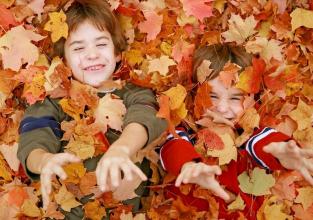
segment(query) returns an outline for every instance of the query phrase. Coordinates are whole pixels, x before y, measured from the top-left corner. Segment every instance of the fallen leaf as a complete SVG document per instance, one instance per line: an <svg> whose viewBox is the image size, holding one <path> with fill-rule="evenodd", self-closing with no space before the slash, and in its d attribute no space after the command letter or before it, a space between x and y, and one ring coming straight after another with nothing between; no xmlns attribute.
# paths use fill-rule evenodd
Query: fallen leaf
<svg viewBox="0 0 313 220"><path fill-rule="evenodd" d="M197 141L204 142L207 148L211 150L220 150L224 149L225 146L223 141L219 135L215 132L209 128L204 128L206 129L202 129L197 133L198 139Z"/></svg>
<svg viewBox="0 0 313 220"><path fill-rule="evenodd" d="M179 109L182 104L183 104L187 94L185 87L179 84L175 85L177 86L171 88L163 93L164 94L170 98L170 109L172 110Z"/></svg>
<svg viewBox="0 0 313 220"><path fill-rule="evenodd" d="M229 210L244 210L245 206L245 204L243 200L240 195L238 195L235 200L236 201L234 201L230 204L227 206L228 211Z"/></svg>
<svg viewBox="0 0 313 220"><path fill-rule="evenodd" d="M84 195L88 195L94 192L94 188L96 188L97 183L95 173L93 172L87 172L80 180L79 187L81 191Z"/></svg>
<svg viewBox="0 0 313 220"><path fill-rule="evenodd" d="M291 12L290 16L292 19L291 21L292 31L295 31L298 27L303 26L307 27L308 28L313 28L313 13L311 10L307 10L303 8L296 8Z"/></svg>
<svg viewBox="0 0 313 220"><path fill-rule="evenodd" d="M230 88L233 82L235 82L237 77L238 77L238 71L242 68L238 65L230 62L227 62L223 68L223 69L219 74L219 78L222 82L223 84L226 88ZM240 76L242 74L241 72Z"/></svg>
<svg viewBox="0 0 313 220"><path fill-rule="evenodd" d="M0 155L0 177L4 179L4 181L8 181L6 182L12 181L12 175L9 170L9 168L6 164L4 159L3 158L1 154Z"/></svg>
<svg viewBox="0 0 313 220"><path fill-rule="evenodd" d="M4 144L0 145L0 151L5 159L12 170L17 172L19 168L20 162L17 156L18 143L14 143L13 145L8 145Z"/></svg>
<svg viewBox="0 0 313 220"><path fill-rule="evenodd" d="M130 212L126 214L123 212L120 217L120 220L144 220L146 219L146 215L147 214L143 213L136 214L133 218L133 214Z"/></svg>
<svg viewBox="0 0 313 220"><path fill-rule="evenodd" d="M237 15L232 13L230 18L228 21L229 30L225 32L222 33L222 35L225 39L225 42L236 42L237 44L241 44L245 42L247 38L257 32L253 29L257 26L257 22L252 15L243 20L240 15Z"/></svg>
<svg viewBox="0 0 313 220"><path fill-rule="evenodd" d="M6 30L7 30L11 27L9 26L17 26L18 24L15 20L15 19L12 13L9 9L8 10L4 4L3 6L3 2L0 2L0 23L1 27L2 27Z"/></svg>
<svg viewBox="0 0 313 220"><path fill-rule="evenodd" d="M101 206L100 202L97 200L93 200L95 201L89 202L83 206L84 211L86 219L87 218L93 220L102 220L104 216L105 218L106 216L106 212L105 208Z"/></svg>
<svg viewBox="0 0 313 220"><path fill-rule="evenodd" d="M226 133L226 134L219 135L222 140L224 144L224 148L222 150L216 149L212 149L214 150L209 149L207 150L207 154L208 156L217 157L219 160L219 165L222 165L227 164L232 160L237 160L237 148L236 148L233 140L230 135Z"/></svg>
<svg viewBox="0 0 313 220"><path fill-rule="evenodd" d="M182 59L183 58L187 59L192 56L193 52L194 52L195 46L194 44L189 44L188 42L181 39L173 46L172 50L172 54L171 54L174 59L178 64Z"/></svg>
<svg viewBox="0 0 313 220"><path fill-rule="evenodd" d="M197 78L198 82L203 83L204 83L206 79L210 79L211 73L213 73L213 69L210 69L211 61L207 60L204 59L201 63L197 69Z"/></svg>
<svg viewBox="0 0 313 220"><path fill-rule="evenodd" d="M156 71L160 73L162 76L166 76L169 72L169 66L175 65L176 63L171 59L167 56L162 55L160 58L153 59L149 61L149 64L148 69L149 73Z"/></svg>
<svg viewBox="0 0 313 220"><path fill-rule="evenodd" d="M239 186L240 188L243 192L257 196L267 195L270 194L270 188L275 185L275 178L271 175L273 174L266 174L265 170L264 170L257 167L253 169L252 174L250 177L247 172L248 171L245 171L238 176Z"/></svg>
<svg viewBox="0 0 313 220"><path fill-rule="evenodd" d="M15 71L18 71L22 65L27 63L29 67L38 59L39 55L38 48L30 42L35 41L37 42L43 39L44 37L30 30L25 30L23 26L18 26L13 28L12 28L4 35L0 39L0 54L2 54L3 65L3 69L9 68Z"/></svg>
<svg viewBox="0 0 313 220"><path fill-rule="evenodd" d="M64 170L67 175L67 178L63 181L66 183L71 183L78 184L80 180L80 178L84 176L86 172L86 169L82 163L72 163L63 167Z"/></svg>
<svg viewBox="0 0 313 220"><path fill-rule="evenodd" d="M59 12L53 12L49 13L49 16L50 20L45 24L44 29L51 32L51 36L52 42L56 42L63 37L66 39L68 36L68 26L66 22L66 16L62 10Z"/></svg>
<svg viewBox="0 0 313 220"><path fill-rule="evenodd" d="M135 66L136 64L139 65L143 62L144 58L141 50L134 49L126 51L125 56L125 58L127 61L131 66Z"/></svg>
<svg viewBox="0 0 313 220"><path fill-rule="evenodd" d="M60 205L62 209L68 212L70 212L72 208L74 208L82 204L78 202L75 199L74 195L67 191L67 190L65 186L66 185L62 185L62 186L57 194L55 194L55 201Z"/></svg>
<svg viewBox="0 0 313 220"><path fill-rule="evenodd" d="M146 21L144 21L139 24L138 25L139 30L143 33L147 33L147 41L149 41L154 40L161 30L161 26L163 22L163 17L162 15L158 15L155 11L144 11L144 15L146 19ZM151 28L152 27L154 28Z"/></svg>
<svg viewBox="0 0 313 220"><path fill-rule="evenodd" d="M8 204L10 205L14 205L18 207L21 207L24 202L28 199L29 199L29 196L26 191L24 187L18 186L16 186L8 192Z"/></svg>
<svg viewBox="0 0 313 220"><path fill-rule="evenodd" d="M194 114L196 119L199 119L207 110L209 108L213 105L212 104L210 96L211 88L209 84L208 83L204 83L200 85L199 85L194 101Z"/></svg>
<svg viewBox="0 0 313 220"><path fill-rule="evenodd" d="M106 132L108 126L113 129L120 131L122 131L123 120L124 116L126 113L126 108L124 104L123 105L123 100L120 99L111 95L112 94L107 94L99 100L99 102L98 106L95 110L94 116L95 118L96 123L97 123L102 126L101 127L103 132Z"/></svg>
<svg viewBox="0 0 313 220"><path fill-rule="evenodd" d="M313 107L309 105L308 105L303 101L300 98L296 109L292 111L288 114L292 119L296 121L298 126L298 130L304 130L307 128L311 127L313 112Z"/></svg>
<svg viewBox="0 0 313 220"><path fill-rule="evenodd" d="M55 202L51 202L51 200L48 205L47 209L43 217L44 218L51 218L59 220L64 219L65 217L61 212L57 210L58 206Z"/></svg>
<svg viewBox="0 0 313 220"><path fill-rule="evenodd" d="M37 206L32 200L28 199L26 199L23 204L21 208L21 212L25 215L33 218L37 217L41 217L41 212L39 208Z"/></svg>
<svg viewBox="0 0 313 220"><path fill-rule="evenodd" d="M213 15L212 10L212 4L206 4L212 2L212 0L205 0L201 1L195 0L181 0L181 1L183 5L183 9L185 12L187 16L189 16L191 15L195 17L201 21L206 17L210 17Z"/></svg>
<svg viewBox="0 0 313 220"><path fill-rule="evenodd" d="M287 211L287 206L286 204L282 202L276 201L276 196L275 198L274 196L270 198L266 204L264 210L265 219L278 219L291 220L294 218L290 215L289 214L291 213L285 213L286 209Z"/></svg>
<svg viewBox="0 0 313 220"><path fill-rule="evenodd" d="M296 198L294 201L297 203L301 203L305 211L306 210L313 204L313 187L309 186L308 187L304 187L300 188L297 189L298 193L297 197Z"/></svg>
<svg viewBox="0 0 313 220"><path fill-rule="evenodd" d="M40 15L38 16L39 18L44 11L44 8L45 2L41 0L33 0L27 5L31 10L32 8L32 10L34 13Z"/></svg>
<svg viewBox="0 0 313 220"><path fill-rule="evenodd" d="M74 154L83 160L93 157L95 152L94 141L93 137L91 136L79 136L75 135L69 142L65 147L65 152L73 153Z"/></svg>
<svg viewBox="0 0 313 220"><path fill-rule="evenodd" d="M294 212L295 213L294 216L295 217L302 220L311 220L313 217L313 206L309 207L306 211L302 206L303 205L298 204L297 205L293 205L292 208L292 209Z"/></svg>

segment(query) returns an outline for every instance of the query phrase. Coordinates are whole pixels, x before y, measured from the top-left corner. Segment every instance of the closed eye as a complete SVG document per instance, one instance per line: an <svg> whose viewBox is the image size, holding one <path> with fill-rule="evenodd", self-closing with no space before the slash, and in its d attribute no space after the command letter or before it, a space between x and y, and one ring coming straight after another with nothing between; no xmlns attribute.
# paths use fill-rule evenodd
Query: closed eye
<svg viewBox="0 0 313 220"><path fill-rule="evenodd" d="M241 97L232 97L231 100L241 100Z"/></svg>
<svg viewBox="0 0 313 220"><path fill-rule="evenodd" d="M217 95L210 94L210 98L214 99L218 99Z"/></svg>
<svg viewBox="0 0 313 220"><path fill-rule="evenodd" d="M78 47L73 49L75 50L73 51L79 51L84 49L84 47Z"/></svg>
<svg viewBox="0 0 313 220"><path fill-rule="evenodd" d="M107 45L108 44L102 43L104 44L97 44L98 47L103 47Z"/></svg>

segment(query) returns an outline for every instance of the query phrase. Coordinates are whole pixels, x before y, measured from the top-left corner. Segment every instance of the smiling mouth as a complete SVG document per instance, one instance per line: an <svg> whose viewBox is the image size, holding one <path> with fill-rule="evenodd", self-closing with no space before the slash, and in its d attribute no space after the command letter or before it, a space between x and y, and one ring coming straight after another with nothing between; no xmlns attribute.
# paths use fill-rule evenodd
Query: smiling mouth
<svg viewBox="0 0 313 220"><path fill-rule="evenodd" d="M83 70L88 71L97 71L102 69L106 66L102 64L97 64L99 65L95 65L89 66L83 69Z"/></svg>

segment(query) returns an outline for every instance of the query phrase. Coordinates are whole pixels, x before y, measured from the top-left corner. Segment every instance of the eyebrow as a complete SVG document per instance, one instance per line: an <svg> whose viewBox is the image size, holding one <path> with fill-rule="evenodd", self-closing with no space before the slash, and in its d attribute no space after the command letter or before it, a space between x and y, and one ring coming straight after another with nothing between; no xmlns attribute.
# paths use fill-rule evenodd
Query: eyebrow
<svg viewBox="0 0 313 220"><path fill-rule="evenodd" d="M79 40L71 42L69 46L71 46L75 44L81 44L84 42L82 40ZM109 37L105 36L99 36L101 37L98 37L97 36L96 41L103 40L101 39L109 40Z"/></svg>

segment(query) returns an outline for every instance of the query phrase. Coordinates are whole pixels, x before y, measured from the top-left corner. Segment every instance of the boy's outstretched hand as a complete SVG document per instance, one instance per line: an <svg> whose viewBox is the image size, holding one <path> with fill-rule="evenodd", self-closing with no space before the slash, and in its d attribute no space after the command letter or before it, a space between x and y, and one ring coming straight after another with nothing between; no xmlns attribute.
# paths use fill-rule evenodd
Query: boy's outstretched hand
<svg viewBox="0 0 313 220"><path fill-rule="evenodd" d="M115 147L111 146L108 150L102 157L98 163L96 170L97 183L101 191L110 191L119 186L122 180L121 175L122 170L125 179L129 181L133 180L133 174L137 175L144 181L148 179L143 172L131 161L126 147L120 147L122 146Z"/></svg>
<svg viewBox="0 0 313 220"><path fill-rule="evenodd" d="M263 148L264 151L271 154L277 158L280 161L281 165L287 169L296 170L300 172L306 181L308 181L312 186L313 184L313 179L311 175L312 172L313 174L313 149L303 149L297 146L296 142L293 140L286 142L274 142L270 144L269 144Z"/></svg>
<svg viewBox="0 0 313 220"><path fill-rule="evenodd" d="M43 156L42 161L42 166L40 176L41 185L41 189L43 204L43 209L47 209L49 202L49 195L51 192L51 187L52 189L51 183L53 175L55 175L59 176L63 180L67 178L67 176L62 166L69 163L75 163L80 162L80 158L79 158L72 154L68 153L59 153L55 154L47 153Z"/></svg>
<svg viewBox="0 0 313 220"><path fill-rule="evenodd" d="M187 162L189 163L184 164L179 175L178 176L175 183L175 186L178 187L183 183L187 184L188 183L192 183L200 185L202 187L212 191L215 195L220 197L226 201L230 199L229 195L226 192L215 179L215 175L219 175L222 173L220 167L207 165L201 162L199 163L191 162Z"/></svg>

